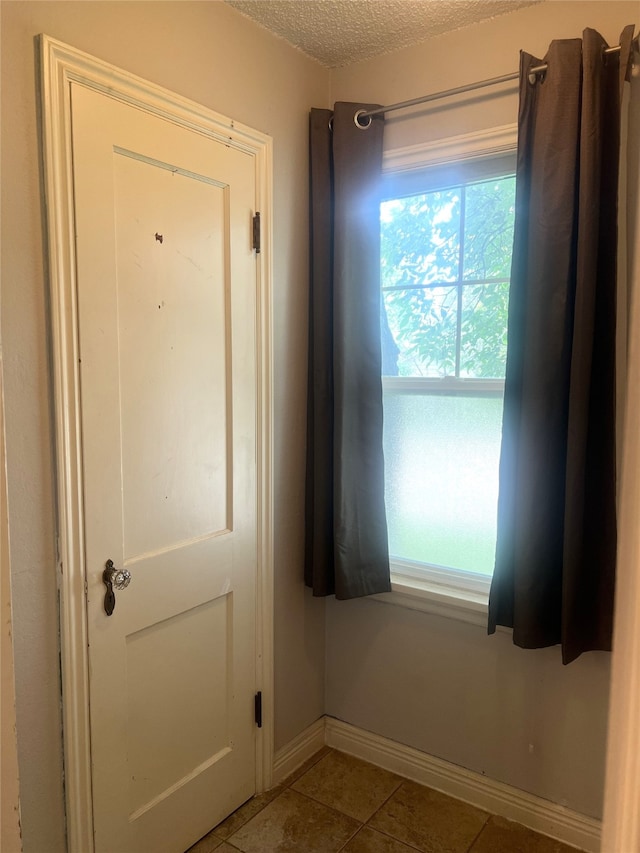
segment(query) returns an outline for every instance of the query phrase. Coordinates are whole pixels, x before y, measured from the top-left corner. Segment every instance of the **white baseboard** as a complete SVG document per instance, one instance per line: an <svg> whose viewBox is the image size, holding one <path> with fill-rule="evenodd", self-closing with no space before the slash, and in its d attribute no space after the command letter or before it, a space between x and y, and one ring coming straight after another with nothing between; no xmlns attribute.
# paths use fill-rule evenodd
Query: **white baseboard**
<svg viewBox="0 0 640 853"><path fill-rule="evenodd" d="M591 853L598 853L600 846L601 823L572 810L461 767L330 717L322 717L276 753L273 774L273 783L277 785L325 745L354 756L500 816L516 821L536 831Z"/></svg>
<svg viewBox="0 0 640 853"><path fill-rule="evenodd" d="M304 730L284 747L277 751L274 757L273 777L272 781L274 786L278 784L293 772L325 745L325 723L326 717L322 717Z"/></svg>
<svg viewBox="0 0 640 853"><path fill-rule="evenodd" d="M599 853L601 822L549 801L437 758L417 750L330 717L326 717L325 736L327 745L437 790L490 812L522 824L536 831L591 853Z"/></svg>

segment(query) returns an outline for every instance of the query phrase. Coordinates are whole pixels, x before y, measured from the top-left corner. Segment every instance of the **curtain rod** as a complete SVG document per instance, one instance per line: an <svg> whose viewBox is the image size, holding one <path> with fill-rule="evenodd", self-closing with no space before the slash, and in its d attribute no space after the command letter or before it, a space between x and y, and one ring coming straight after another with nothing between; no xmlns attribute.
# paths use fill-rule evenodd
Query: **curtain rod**
<svg viewBox="0 0 640 853"><path fill-rule="evenodd" d="M358 110L354 115L354 122L358 128L365 129L369 127L373 116L422 104L491 86L497 85L519 79L519 71L509 74L469 84L409 100L370 110ZM529 82L533 85L541 74L549 68L546 63L532 68L529 74ZM620 45L605 49L604 54L619 53L621 49ZM637 50L640 36L635 38L631 45ZM369 119L366 125L361 122L365 119Z"/></svg>

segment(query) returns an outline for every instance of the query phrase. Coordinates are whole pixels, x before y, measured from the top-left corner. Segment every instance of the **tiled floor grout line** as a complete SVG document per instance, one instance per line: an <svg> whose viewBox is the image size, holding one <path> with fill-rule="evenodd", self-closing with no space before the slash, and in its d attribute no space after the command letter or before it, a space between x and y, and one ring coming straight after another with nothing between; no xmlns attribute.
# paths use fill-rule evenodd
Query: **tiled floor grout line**
<svg viewBox="0 0 640 853"><path fill-rule="evenodd" d="M398 782L391 793L385 799L373 812L366 821L360 821L347 813L327 804L310 794L293 789L295 793L300 794L308 799L347 817L357 821L360 824L354 832L339 849L336 853L341 853L346 847L355 837L369 822L375 815L399 789L405 780L403 777L398 777ZM290 784L294 784L304 778L305 775L322 760L331 753L328 752L312 765L302 774ZM385 836L391 838L395 841L399 841L399 839L395 838L387 833L381 832ZM407 845L412 847L414 845Z"/></svg>
<svg viewBox="0 0 640 853"><path fill-rule="evenodd" d="M337 813L358 821L359 825L354 832L335 853L342 853L348 845L364 827L368 827L373 831L377 832L394 841L405 845L418 853L422 853L420 848L405 840L400 839L381 828L369 826L370 821L389 801L398 791L405 782L412 781L398 775L398 782L392 791L364 822L360 821L347 813L316 798L311 794L293 789L292 785L304 778L312 769L331 753L327 752L307 768L305 772L294 778L288 784L284 785L283 790L267 804L263 808L279 798L285 790L290 790L312 802L317 803ZM466 852L469 853L484 829L490 817L489 815L479 832L474 838L472 843ZM261 812L261 808L251 819ZM290 776L294 776L295 770Z"/></svg>
<svg viewBox="0 0 640 853"><path fill-rule="evenodd" d="M285 779L271 789L258 796L265 799L249 817L244 817L243 807L251 803L252 797L237 810L241 813L236 819L238 823L229 823L225 831L234 830L225 836L216 833L217 826L211 831L211 835L218 843L211 853L215 853L226 845L228 850L243 853L242 849L235 844L234 837L239 834L239 843L248 842L250 849L262 849L264 827L268 827L275 817L275 827L280 826L282 815L294 817L298 827L315 825L316 808L321 807L326 815L330 834L322 832L318 835L318 842L312 843L313 850L329 850L328 843L332 837L331 853L341 853L353 849L368 849L369 845L387 847L387 841L408 852L423 853L425 842L431 850L429 839L439 837L436 833L442 833L438 818L435 822L436 830L431 827L433 815L428 818L429 823L416 834L410 831L411 840L404 838L407 818L401 819L390 806L388 813L381 814L395 796L402 807L411 808L413 814L414 805L409 806L415 793L411 787L402 789L405 785L429 788L397 774L378 768L383 774L388 774L393 778L383 777L369 789L365 782L369 777L358 768L360 764L370 765L368 771L375 770L376 766L341 751L325 747L304 762ZM492 824L493 814L481 809L485 816L479 829L477 830L479 814L474 820L476 826L469 826L457 843L466 842L469 846L456 848L471 853L476 849L493 849L494 845L502 852L513 849L509 840L530 831L513 821L516 832L515 836L497 820ZM424 800L427 809L433 809L439 798L443 796L445 801L456 801L460 807L470 805L435 790L431 794L431 801ZM341 807L351 808L359 814L366 814L380 795L384 797L365 821ZM246 826L260 817L267 807L276 805L273 815L261 818L250 830ZM308 829L296 829L292 838L307 838ZM269 851L273 853L282 849L282 843L267 843ZM299 846L297 839L294 844L298 853L305 853L305 845ZM450 824L455 828L457 824L447 817L446 832ZM385 797L383 790L388 783L393 786ZM468 830L476 831L470 843ZM372 823L378 815L381 827ZM328 759L328 764L319 768L324 759ZM355 762L356 770L351 769L350 761ZM346 790L352 790L353 794L345 797ZM415 804L424 802L419 797ZM339 796L334 796L334 789L338 792ZM342 840L346 831L348 838ZM313 819L304 816L314 815ZM297 783L302 789L296 788ZM360 835L360 841L355 840ZM464 821L466 817L459 818Z"/></svg>
<svg viewBox="0 0 640 853"><path fill-rule="evenodd" d="M336 853L342 853L346 847L361 831L366 824L361 824L354 832L345 842L339 849Z"/></svg>
<svg viewBox="0 0 640 853"><path fill-rule="evenodd" d="M341 848L335 853L340 853L344 848L366 824L332 806L330 806L316 799L310 795L290 788L290 786L285 786L281 792L263 806L263 807L237 828L233 834L223 841L231 845L236 849L231 840L235 834L264 810L268 806L275 802L278 799L288 790L292 790L294 794L299 796L312 802L320 805L329 810L334 812L340 816L347 817L359 824L353 833ZM216 853L216 847L212 853ZM316 761L312 766L315 766ZM297 778L303 778L301 776Z"/></svg>
<svg viewBox="0 0 640 853"><path fill-rule="evenodd" d="M367 827L375 832L388 838L396 842L404 845L417 853L423 853L420 847L417 847L413 842L397 838L396 836L390 834L389 831L378 827ZM369 826L366 823L365 826Z"/></svg>
<svg viewBox="0 0 640 853"><path fill-rule="evenodd" d="M410 842L402 841L395 836L384 830L377 827L369 827L369 823L373 818L383 807L398 791L404 782L409 780L399 776L398 782L392 791L380 804L373 812L365 822L357 821L360 825L339 849L336 853L342 853L347 846L364 827L368 827L373 831L377 832L394 841L404 844L419 853L421 853L420 849ZM337 813L355 820L359 820L347 813L316 798L311 794L292 789L296 793ZM319 762L315 762L305 773L300 775L295 781L299 781ZM473 843L477 840L477 836L475 836Z"/></svg>
<svg viewBox="0 0 640 853"><path fill-rule="evenodd" d="M382 835L396 842L404 845L417 853L423 853L423 850L412 842L407 840L397 838L396 836L390 834L388 830L376 827L368 827L373 831Z"/></svg>
<svg viewBox="0 0 640 853"><path fill-rule="evenodd" d="M365 823L367 826L372 819L380 810L397 792L405 781L403 777L399 777L399 782L391 793L374 811L370 816Z"/></svg>
<svg viewBox="0 0 640 853"><path fill-rule="evenodd" d="M402 841L395 836L384 830L377 827L370 827L369 822L377 813L394 795L405 781L409 781L400 776L400 780L391 794L387 797L365 822L358 821L358 819L344 812L317 799L308 793L294 790L295 793L336 813L350 818L359 823L358 827L339 849L336 853L342 853L346 847L362 829L366 827L394 841L405 845L418 853L421 853L420 848L410 842ZM477 840L477 836L475 836L473 843ZM273 803L280 795L273 799Z"/></svg>
<svg viewBox="0 0 640 853"><path fill-rule="evenodd" d="M402 841L388 832L378 827L373 827L369 826L370 822L375 816L389 801L399 790L405 781L411 781L403 777L399 777L399 782L393 791L379 806L368 819L364 825L369 827L373 831L377 832L397 842L404 844L412 849L417 851L417 853L421 853L420 849L410 842Z"/></svg>
<svg viewBox="0 0 640 853"><path fill-rule="evenodd" d="M291 790L300 795L327 808L331 809L339 814L345 815L357 821L357 819L316 799L311 795L296 790L291 787L299 781L325 758L335 750L329 749L317 758L318 759L308 766L304 773L295 776L296 771L292 772L289 777L291 781L286 784L284 790ZM346 847L356 836L367 823L358 821L359 824L352 834L339 849L336 853L341 853Z"/></svg>
<svg viewBox="0 0 640 853"><path fill-rule="evenodd" d="M312 802L320 805L329 810L334 812L342 817L346 817L358 823L359 824L358 831L367 824L348 814L338 809L334 806L329 805L317 799L310 794L301 791L293 790L293 793L298 795Z"/></svg>
<svg viewBox="0 0 640 853"><path fill-rule="evenodd" d="M211 832L218 838L222 838L223 842L231 844L229 839L237 832L259 814L268 806L281 796L286 790L290 790L292 785L300 779L325 757L329 754L331 750L322 754L320 749L317 754L312 756L300 765L300 767L290 773L289 776L278 785L273 786L271 790L281 787L281 790L272 798L268 800L253 814L245 820L236 828L232 834L226 837L216 833L217 826ZM295 775L298 770L307 763L312 761L303 773ZM242 808L254 799L256 794L236 809L232 814ZM265 794L270 792L266 790ZM217 848L214 848L214 853Z"/></svg>
<svg viewBox="0 0 640 853"><path fill-rule="evenodd" d="M289 774L281 784L283 785L283 790L291 787L296 782L304 776L314 767L334 751L332 748L325 748L328 750L323 752L323 748L304 762L297 768ZM296 776L295 774L306 764L313 761L305 770L304 772Z"/></svg>
<svg viewBox="0 0 640 853"><path fill-rule="evenodd" d="M474 846L484 831L488 824L491 819L491 815L489 812L485 821L483 825L478 833L468 848L467 853L471 853Z"/></svg>

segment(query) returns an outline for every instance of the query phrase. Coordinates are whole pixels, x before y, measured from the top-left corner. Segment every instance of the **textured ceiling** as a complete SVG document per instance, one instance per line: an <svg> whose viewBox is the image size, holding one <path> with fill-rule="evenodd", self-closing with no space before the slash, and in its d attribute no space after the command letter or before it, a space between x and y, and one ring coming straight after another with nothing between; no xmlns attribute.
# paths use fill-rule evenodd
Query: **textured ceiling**
<svg viewBox="0 0 640 853"><path fill-rule="evenodd" d="M328 67L339 67L417 43L430 37L455 30L541 1L537 0L226 0L230 5Z"/></svg>

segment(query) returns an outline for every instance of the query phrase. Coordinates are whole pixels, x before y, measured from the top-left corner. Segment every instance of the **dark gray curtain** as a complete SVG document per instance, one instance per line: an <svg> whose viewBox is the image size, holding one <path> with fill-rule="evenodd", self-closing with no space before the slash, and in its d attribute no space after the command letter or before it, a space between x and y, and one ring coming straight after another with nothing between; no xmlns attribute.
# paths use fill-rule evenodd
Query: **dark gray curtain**
<svg viewBox="0 0 640 853"><path fill-rule="evenodd" d="M562 643L563 662L568 663L587 650L611 648L616 550L615 378L617 203L622 84L628 72L633 26L621 34L622 53L604 56L605 42L597 32L586 29L582 39L553 42L544 61L523 53L521 57L515 229L499 492L496 561L489 606L489 632L499 625L513 627L513 643L529 649ZM531 67L547 62L546 76L532 85L528 80Z"/></svg>
<svg viewBox="0 0 640 853"><path fill-rule="evenodd" d="M367 130L358 129L353 121L356 110L368 108L365 104L337 103L333 112L317 108L310 112L311 255L307 448L305 580L317 596L334 594L341 600L390 590L388 547L384 497L380 331L379 182L381 172L383 119L376 116Z"/></svg>

